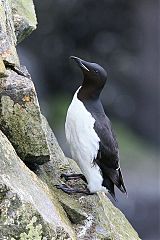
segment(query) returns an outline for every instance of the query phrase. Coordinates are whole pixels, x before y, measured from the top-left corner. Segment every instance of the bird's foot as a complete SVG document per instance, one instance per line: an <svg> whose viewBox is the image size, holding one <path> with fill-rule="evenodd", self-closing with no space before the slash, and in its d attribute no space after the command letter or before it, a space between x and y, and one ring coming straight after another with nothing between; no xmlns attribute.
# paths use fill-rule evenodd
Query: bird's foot
<svg viewBox="0 0 160 240"><path fill-rule="evenodd" d="M94 194L90 192L89 189L85 188L87 189L84 189L72 188L64 184L59 184L61 185L56 185L54 186L58 189L60 189L66 193L70 194L77 193L82 193L88 195L92 195Z"/></svg>
<svg viewBox="0 0 160 240"><path fill-rule="evenodd" d="M74 180L81 179L85 182L87 183L87 181L84 175L82 174L61 174L61 176L60 177L65 179L66 181L70 180Z"/></svg>

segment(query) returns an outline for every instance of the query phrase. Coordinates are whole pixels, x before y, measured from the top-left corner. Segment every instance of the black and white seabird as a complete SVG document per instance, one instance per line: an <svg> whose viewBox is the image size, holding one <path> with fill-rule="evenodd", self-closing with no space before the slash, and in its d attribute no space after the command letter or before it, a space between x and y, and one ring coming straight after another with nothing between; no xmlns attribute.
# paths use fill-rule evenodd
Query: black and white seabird
<svg viewBox="0 0 160 240"><path fill-rule="evenodd" d="M83 190L71 188L64 184L57 187L68 193L79 192L88 194L92 194L101 191L106 193L108 192L115 198L114 184L124 193L126 193L126 189L124 183L119 162L119 150L116 138L109 119L106 115L99 97L107 79L107 73L101 66L95 63L91 63L74 56L69 57L74 60L82 70L84 78L83 81L82 86L78 88L68 109L65 125L65 131L68 144L69 142L72 157L78 164L83 174L61 174L67 180L81 178L87 183L87 189Z"/></svg>

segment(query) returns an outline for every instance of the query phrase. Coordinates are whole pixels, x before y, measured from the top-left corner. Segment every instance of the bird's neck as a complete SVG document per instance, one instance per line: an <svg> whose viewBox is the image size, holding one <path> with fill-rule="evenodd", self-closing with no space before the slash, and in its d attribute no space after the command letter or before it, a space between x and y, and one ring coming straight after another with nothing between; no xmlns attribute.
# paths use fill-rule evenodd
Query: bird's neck
<svg viewBox="0 0 160 240"><path fill-rule="evenodd" d="M102 90L101 88L98 88L92 85L86 85L82 84L82 86L79 90L77 94L78 99L82 101L89 100L94 101L99 99L100 94Z"/></svg>
<svg viewBox="0 0 160 240"><path fill-rule="evenodd" d="M87 89L83 89L83 87L81 87L77 90L77 94L76 96L84 105L89 112L93 112L91 113L96 116L98 115L100 118L100 116L105 114L104 111L102 104L99 97L98 98L96 93L96 97L91 95L92 96L88 97L88 92L86 97L84 94L86 90Z"/></svg>

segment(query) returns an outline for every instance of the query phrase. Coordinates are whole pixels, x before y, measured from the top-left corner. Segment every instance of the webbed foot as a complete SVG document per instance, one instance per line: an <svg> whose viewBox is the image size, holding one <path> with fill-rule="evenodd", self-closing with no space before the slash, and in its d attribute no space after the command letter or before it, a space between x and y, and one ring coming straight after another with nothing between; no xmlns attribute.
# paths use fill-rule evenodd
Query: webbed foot
<svg viewBox="0 0 160 240"><path fill-rule="evenodd" d="M61 176L60 177L65 179L66 181L70 180L74 180L81 179L85 182L87 183L86 177L82 174L63 174L65 173L61 174Z"/></svg>
<svg viewBox="0 0 160 240"><path fill-rule="evenodd" d="M59 184L61 185L56 185L54 186L58 189L62 189L61 190L68 194L79 193L83 193L87 195L92 195L94 194L90 192L88 188L84 189L72 188L64 184Z"/></svg>

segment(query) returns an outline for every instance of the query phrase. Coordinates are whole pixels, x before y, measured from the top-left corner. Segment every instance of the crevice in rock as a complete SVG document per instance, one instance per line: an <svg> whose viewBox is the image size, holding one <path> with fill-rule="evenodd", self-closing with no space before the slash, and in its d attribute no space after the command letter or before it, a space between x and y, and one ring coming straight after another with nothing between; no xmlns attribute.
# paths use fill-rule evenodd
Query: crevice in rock
<svg viewBox="0 0 160 240"><path fill-rule="evenodd" d="M87 216L83 213L83 214L77 211L72 207L70 207L62 202L61 200L60 202L63 208L67 215L67 216L73 225L74 224L78 224L82 223L82 221L86 220Z"/></svg>
<svg viewBox="0 0 160 240"><path fill-rule="evenodd" d="M23 76L27 78L31 79L31 77L26 68L27 67L22 66L22 65L19 67L14 64L9 62L5 60L4 59L4 64L7 70L8 69L15 71L14 72L21 76Z"/></svg>
<svg viewBox="0 0 160 240"><path fill-rule="evenodd" d="M36 163L24 161L24 164L33 172L37 175L37 171L39 170L39 165Z"/></svg>

